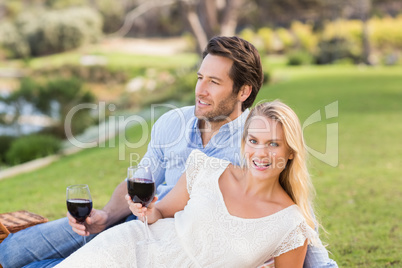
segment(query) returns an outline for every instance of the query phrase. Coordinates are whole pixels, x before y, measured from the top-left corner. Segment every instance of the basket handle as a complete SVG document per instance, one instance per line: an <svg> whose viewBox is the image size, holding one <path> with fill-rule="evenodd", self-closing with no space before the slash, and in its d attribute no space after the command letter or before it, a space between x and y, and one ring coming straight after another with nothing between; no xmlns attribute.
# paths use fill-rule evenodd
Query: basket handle
<svg viewBox="0 0 402 268"><path fill-rule="evenodd" d="M9 230L5 227L1 221L0 222L0 229L4 232L5 232L6 235L10 234Z"/></svg>

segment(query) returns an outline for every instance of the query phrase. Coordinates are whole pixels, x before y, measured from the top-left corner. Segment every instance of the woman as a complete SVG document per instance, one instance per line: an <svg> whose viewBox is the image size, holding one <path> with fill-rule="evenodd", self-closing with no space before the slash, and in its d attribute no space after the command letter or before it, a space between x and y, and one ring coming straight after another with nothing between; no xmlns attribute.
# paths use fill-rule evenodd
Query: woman
<svg viewBox="0 0 402 268"><path fill-rule="evenodd" d="M171 192L159 202L155 203L156 199L146 208L126 197L131 210L137 217L147 214L151 235L158 241L148 245L136 245L137 241L145 239L143 223L136 221L129 222L107 230L56 267L256 267L269 258L275 257L275 267L302 267L308 243L314 243L316 235L314 229L317 224L312 217L310 195L312 187L306 165L306 154L300 124L296 114L286 105L278 101L258 104L250 113L245 123L241 151L244 159L242 167L234 166L227 161L206 156L200 150L193 150L187 161L187 169Z"/></svg>

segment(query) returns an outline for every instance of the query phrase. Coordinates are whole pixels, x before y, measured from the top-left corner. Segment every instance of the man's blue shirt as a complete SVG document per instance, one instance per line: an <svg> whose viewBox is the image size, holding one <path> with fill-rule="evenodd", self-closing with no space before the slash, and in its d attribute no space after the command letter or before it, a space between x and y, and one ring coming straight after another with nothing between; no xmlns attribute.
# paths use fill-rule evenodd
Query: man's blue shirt
<svg viewBox="0 0 402 268"><path fill-rule="evenodd" d="M240 162L240 147L244 123L249 113L248 109L233 121L229 121L222 126L217 134L212 137L208 144L204 148L201 137L201 131L199 128L199 120L194 114L195 106L188 106L183 108L171 110L160 117L153 126L151 134L151 140L148 146L148 150L141 161L140 165L150 165L156 182L157 192L159 199L163 198L174 186L185 170L185 164L188 157L192 150L197 149L212 157L228 160L237 166Z"/></svg>

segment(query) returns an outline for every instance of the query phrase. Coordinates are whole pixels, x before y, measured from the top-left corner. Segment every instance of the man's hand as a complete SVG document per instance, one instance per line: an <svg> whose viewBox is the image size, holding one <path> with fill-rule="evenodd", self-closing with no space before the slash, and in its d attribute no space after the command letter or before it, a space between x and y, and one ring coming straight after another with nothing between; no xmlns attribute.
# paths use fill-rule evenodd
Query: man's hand
<svg viewBox="0 0 402 268"><path fill-rule="evenodd" d="M105 211L101 210L92 209L91 213L90 213L89 217L87 217L84 223L85 224L78 223L75 219L75 218L71 216L69 212L67 212L67 217L69 220L69 225L72 227L73 231L82 236L88 236L91 234L95 234L100 232L106 229L107 225L106 225L108 217L107 213Z"/></svg>

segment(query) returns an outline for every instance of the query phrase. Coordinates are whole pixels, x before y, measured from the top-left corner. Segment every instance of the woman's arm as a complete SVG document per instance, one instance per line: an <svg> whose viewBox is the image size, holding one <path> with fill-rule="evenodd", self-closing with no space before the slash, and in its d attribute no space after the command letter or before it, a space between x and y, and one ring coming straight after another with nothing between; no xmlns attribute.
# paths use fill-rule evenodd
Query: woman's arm
<svg viewBox="0 0 402 268"><path fill-rule="evenodd" d="M139 203L133 203L131 199L128 195L126 196L130 209L133 213L135 215L142 218L146 212L148 219L148 223L151 224L162 218L173 217L176 212L183 210L187 203L189 199L189 194L187 190L187 186L186 173L183 173L174 187L161 201L156 204L155 203L157 199L155 197L151 204L148 205L148 207L144 207Z"/></svg>
<svg viewBox="0 0 402 268"><path fill-rule="evenodd" d="M307 250L307 240L306 240L303 246L297 248L293 250L287 252L275 258L275 268L285 268L287 267L302 268L306 254Z"/></svg>

